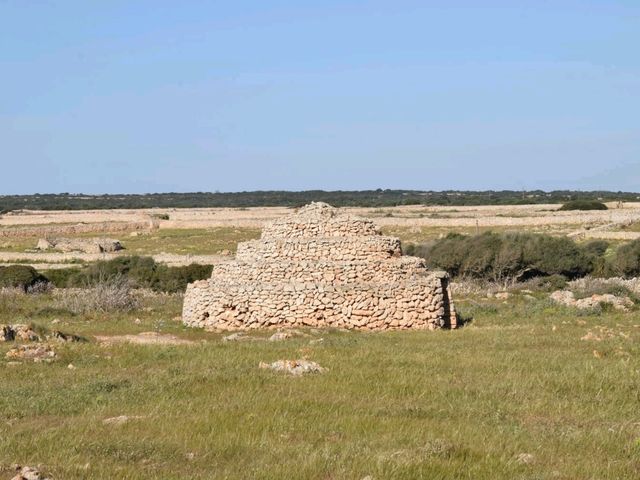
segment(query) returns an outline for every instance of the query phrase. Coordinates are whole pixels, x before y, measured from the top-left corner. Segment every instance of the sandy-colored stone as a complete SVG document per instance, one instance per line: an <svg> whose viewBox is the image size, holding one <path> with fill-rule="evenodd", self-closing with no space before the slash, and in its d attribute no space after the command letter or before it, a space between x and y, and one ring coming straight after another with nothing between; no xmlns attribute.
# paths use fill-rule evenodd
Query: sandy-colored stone
<svg viewBox="0 0 640 480"><path fill-rule="evenodd" d="M261 239L238 244L236 259L215 266L211 279L194 282L188 286L183 307L183 321L186 325L214 330L236 330L260 328L288 328L302 326L379 330L390 329L433 329L456 326L456 316L447 273L427 271L424 259L403 256L398 238L383 236L372 221L352 216L323 203L313 203L264 227Z"/></svg>

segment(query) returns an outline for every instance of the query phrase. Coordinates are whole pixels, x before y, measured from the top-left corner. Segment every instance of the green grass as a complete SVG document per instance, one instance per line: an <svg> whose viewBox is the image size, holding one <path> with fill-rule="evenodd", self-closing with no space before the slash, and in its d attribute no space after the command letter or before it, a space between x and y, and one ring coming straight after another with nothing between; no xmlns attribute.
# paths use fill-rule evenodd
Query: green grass
<svg viewBox="0 0 640 480"><path fill-rule="evenodd" d="M69 236L71 238L104 237L112 237L120 239L128 254L145 255L162 253L181 254L216 254L224 250L235 251L239 242L259 238L261 230L256 228L238 227L217 227L205 229L163 229L142 233L138 236L131 237L128 233L120 234L112 234L88 233ZM36 248L38 237L12 238L0 238L0 251L9 252L23 252ZM56 250L51 250L47 252L55 254Z"/></svg>
<svg viewBox="0 0 640 480"><path fill-rule="evenodd" d="M32 321L47 328L58 317L56 328L87 336L157 330L204 342L194 346L99 346L95 342L58 345L59 359L51 364L6 365L4 354L11 345L0 344L0 463L43 464L54 478L75 479L97 478L360 479L369 474L377 479L451 479L635 479L640 475L640 426L638 422L640 367L640 318L636 313L581 316L541 299L528 301L519 295L505 303L476 298L460 301L461 314L474 320L458 331L374 333L322 331L323 343L310 346L308 337L281 342L222 343L219 335L185 328L171 318L180 314L181 298L174 296L150 297L139 311L109 316L75 316L57 309L49 296L0 299L0 323ZM325 374L294 378L258 369L258 362L306 356L329 369ZM579 340L589 330L599 331L598 327L608 327L615 335L600 342ZM103 419L120 415L144 416L120 426L103 424ZM524 466L515 460L520 453L532 453L534 462ZM10 478L11 472L0 470L0 479Z"/></svg>
<svg viewBox="0 0 640 480"><path fill-rule="evenodd" d="M127 253L140 255L160 253L164 252L178 254L215 254L225 250L235 252L238 242L259 238L261 230L256 228L234 227L218 227L206 229L162 229L135 237L127 237L122 239Z"/></svg>

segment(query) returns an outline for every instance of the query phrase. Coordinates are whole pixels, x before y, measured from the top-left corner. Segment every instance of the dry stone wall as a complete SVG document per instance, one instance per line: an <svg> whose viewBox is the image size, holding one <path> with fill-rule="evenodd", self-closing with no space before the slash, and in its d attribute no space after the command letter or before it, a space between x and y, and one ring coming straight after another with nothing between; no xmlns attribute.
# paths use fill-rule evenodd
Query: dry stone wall
<svg viewBox="0 0 640 480"><path fill-rule="evenodd" d="M238 247L236 259L216 266L210 279L192 283L187 287L183 309L183 320L186 325L215 330L236 330L267 327L322 326L362 329L433 329L456 326L456 316L446 272L429 272L421 258L401 256L401 245L397 238L382 236L374 223L369 220L351 217L324 203L312 203L294 214L275 221L264 229L260 240L242 243Z"/></svg>

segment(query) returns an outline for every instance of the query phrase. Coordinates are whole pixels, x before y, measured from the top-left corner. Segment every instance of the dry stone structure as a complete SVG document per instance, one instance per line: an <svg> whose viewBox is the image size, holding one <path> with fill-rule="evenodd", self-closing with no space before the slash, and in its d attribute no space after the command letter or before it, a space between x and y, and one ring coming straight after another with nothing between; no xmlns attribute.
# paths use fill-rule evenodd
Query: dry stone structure
<svg viewBox="0 0 640 480"><path fill-rule="evenodd" d="M402 256L399 239L382 235L372 221L350 216L324 203L311 203L294 214L275 221L264 228L261 239L239 244L235 260L216 265L210 279L194 282L187 287L183 309L183 322L190 326L216 330L236 330L269 327L273 328L306 326L380 330L389 329L433 329L456 326L456 316L447 273L428 271L423 260L415 257Z"/></svg>

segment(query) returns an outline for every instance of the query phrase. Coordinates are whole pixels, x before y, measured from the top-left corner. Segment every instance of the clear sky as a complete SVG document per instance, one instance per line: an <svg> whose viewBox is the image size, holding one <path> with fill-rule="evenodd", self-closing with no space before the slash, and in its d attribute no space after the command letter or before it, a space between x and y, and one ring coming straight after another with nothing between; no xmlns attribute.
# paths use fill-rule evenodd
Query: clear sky
<svg viewBox="0 0 640 480"><path fill-rule="evenodd" d="M0 0L0 194L46 192L123 193L208 191L401 188L410 189L603 189L640 191L640 1L592 0L348 1Z"/></svg>

